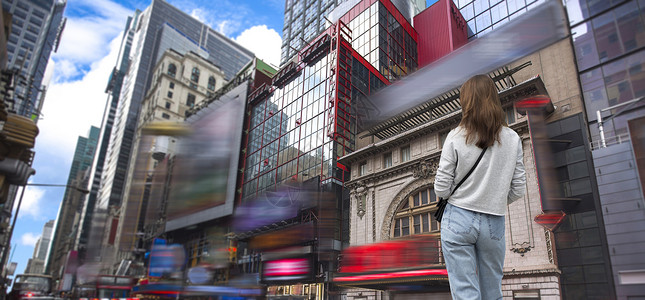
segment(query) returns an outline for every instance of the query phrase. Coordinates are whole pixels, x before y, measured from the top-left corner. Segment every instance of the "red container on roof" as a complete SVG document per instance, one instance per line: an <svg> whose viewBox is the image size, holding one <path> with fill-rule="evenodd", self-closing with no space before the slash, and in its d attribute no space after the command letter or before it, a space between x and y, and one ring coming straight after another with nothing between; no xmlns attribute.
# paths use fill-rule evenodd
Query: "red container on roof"
<svg viewBox="0 0 645 300"><path fill-rule="evenodd" d="M418 49L418 67L420 68L433 62L462 46L467 43L467 25L465 20L459 10L451 0L440 0L425 10L414 17L413 23L418 35L418 39L417 43Z"/></svg>

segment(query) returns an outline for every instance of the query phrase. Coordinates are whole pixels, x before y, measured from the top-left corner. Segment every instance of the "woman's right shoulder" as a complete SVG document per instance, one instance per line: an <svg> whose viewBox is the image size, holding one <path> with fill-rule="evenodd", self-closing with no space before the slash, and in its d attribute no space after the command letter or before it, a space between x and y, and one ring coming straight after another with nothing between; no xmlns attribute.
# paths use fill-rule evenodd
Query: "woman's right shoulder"
<svg viewBox="0 0 645 300"><path fill-rule="evenodd" d="M505 135L512 136L510 137L515 137L519 138L519 137L518 133L514 130L506 126L502 126L502 128L501 132Z"/></svg>
<svg viewBox="0 0 645 300"><path fill-rule="evenodd" d="M521 139L520 138L519 134L514 130L508 127L504 126L503 125L501 132L501 139L502 143L505 141L509 141L513 143L517 143L517 141Z"/></svg>

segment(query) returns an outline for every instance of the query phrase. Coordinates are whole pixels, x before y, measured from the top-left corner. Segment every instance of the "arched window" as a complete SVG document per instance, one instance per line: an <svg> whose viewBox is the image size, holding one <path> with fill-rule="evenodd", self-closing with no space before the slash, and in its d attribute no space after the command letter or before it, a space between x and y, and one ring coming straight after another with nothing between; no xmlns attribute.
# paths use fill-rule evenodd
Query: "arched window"
<svg viewBox="0 0 645 300"><path fill-rule="evenodd" d="M430 233L439 231L440 225L435 219L433 215L436 209L437 198L433 188L429 187L425 187L410 194L405 199L400 205L395 214L392 226L391 236L395 238L418 234Z"/></svg>
<svg viewBox="0 0 645 300"><path fill-rule="evenodd" d="M176 74L176 71L177 69L175 65L171 63L170 65L169 63L168 70L168 75L174 78Z"/></svg>
<svg viewBox="0 0 645 300"><path fill-rule="evenodd" d="M208 87L207 85L208 90L214 90L215 88L216 81L214 77L212 76L210 76L208 80Z"/></svg>
<svg viewBox="0 0 645 300"><path fill-rule="evenodd" d="M196 67L195 66L192 70L191 75L191 81L198 83L199 81L200 70Z"/></svg>

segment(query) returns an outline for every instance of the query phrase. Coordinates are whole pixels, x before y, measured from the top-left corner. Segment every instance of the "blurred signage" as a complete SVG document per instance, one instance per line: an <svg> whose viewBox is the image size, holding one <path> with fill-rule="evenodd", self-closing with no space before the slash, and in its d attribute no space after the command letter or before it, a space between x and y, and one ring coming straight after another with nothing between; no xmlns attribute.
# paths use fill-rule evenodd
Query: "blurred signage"
<svg viewBox="0 0 645 300"><path fill-rule="evenodd" d="M189 278L190 283L195 284L205 284L209 283L212 279L212 272L209 271L204 267L199 266L197 267L190 268L187 274L188 280Z"/></svg>
<svg viewBox="0 0 645 300"><path fill-rule="evenodd" d="M549 212L543 213L535 217L534 221L548 230L551 231L555 230L564 219L566 215L563 211L556 211L554 212Z"/></svg>
<svg viewBox="0 0 645 300"><path fill-rule="evenodd" d="M538 187L542 210L544 213L535 217L534 221L551 231L556 229L565 216L563 211L578 204L580 199L574 198L568 198L561 195L554 165L553 148L553 143L563 143L559 141L550 140L547 135L547 127L544 116L554 111L554 109L551 99L545 95L539 95L526 98L516 103L516 108L518 112L527 116L527 120L532 148L533 159L535 166L538 183Z"/></svg>
<svg viewBox="0 0 645 300"><path fill-rule="evenodd" d="M296 245L305 243L314 239L314 229L313 222L309 222L300 224L290 227L253 237L249 242L249 247L256 249L266 249L283 247Z"/></svg>
<svg viewBox="0 0 645 300"><path fill-rule="evenodd" d="M349 247L342 252L339 271L334 278L334 282L346 284L352 283L357 284L365 284L377 282L381 284L393 280L399 283L404 279L410 281L426 280L430 277L447 280L447 271L440 261L440 254L439 237L434 235L423 235L400 240L391 241L360 246Z"/></svg>
<svg viewBox="0 0 645 300"><path fill-rule="evenodd" d="M160 277L178 272L180 272L185 262L185 252L182 246L178 244L167 245L163 244L153 244L150 254L149 270L148 275L150 277Z"/></svg>
<svg viewBox="0 0 645 300"><path fill-rule="evenodd" d="M244 203L236 208L233 227L236 232L245 232L276 223L296 217L302 208L310 207L314 204L310 203L318 197L317 191L307 185L301 186L293 186L288 184L284 184L271 191L267 191L255 198ZM313 182L316 186L319 182Z"/></svg>
<svg viewBox="0 0 645 300"><path fill-rule="evenodd" d="M17 263L15 262L11 262L9 266L7 268L7 276L11 276L14 275L15 271L17 267Z"/></svg>
<svg viewBox="0 0 645 300"><path fill-rule="evenodd" d="M384 242L358 246L350 247L343 251L340 266L340 273L351 273L374 272L385 270L405 269L406 268L439 264L440 249L438 236L420 236L414 238Z"/></svg>
<svg viewBox="0 0 645 300"><path fill-rule="evenodd" d="M262 272L262 279L264 282L293 281L298 282L311 280L313 272L312 259L309 255L305 257L301 257L280 259L264 262Z"/></svg>
<svg viewBox="0 0 645 300"><path fill-rule="evenodd" d="M266 283L273 283L280 282L284 283L293 282L303 282L313 280L313 276L314 272L311 246L298 247L286 248L277 251L267 252L262 255L263 264L261 276L262 281Z"/></svg>

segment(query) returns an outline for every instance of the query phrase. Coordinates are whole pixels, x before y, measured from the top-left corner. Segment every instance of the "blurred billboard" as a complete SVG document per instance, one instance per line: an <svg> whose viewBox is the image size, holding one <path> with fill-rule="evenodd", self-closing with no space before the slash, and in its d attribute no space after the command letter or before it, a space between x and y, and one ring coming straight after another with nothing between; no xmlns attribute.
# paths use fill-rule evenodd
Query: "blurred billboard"
<svg viewBox="0 0 645 300"><path fill-rule="evenodd" d="M236 173L238 165L246 99L248 85L242 84L237 87L199 111L186 120L187 125L191 127L191 133L179 139L178 151L172 173L171 189L167 208L166 231L187 227L206 221L229 215L233 212L233 207L236 183Z"/></svg>
<svg viewBox="0 0 645 300"><path fill-rule="evenodd" d="M511 63L520 58L535 52L567 37L568 31L565 13L561 3L556 0L549 0L537 5L519 18L514 19L481 37L475 39L458 49L401 80L390 85L358 104L364 111L358 122L359 132L369 129L380 123L396 116L427 101L433 97L460 86L463 82L474 75L488 73L500 67Z"/></svg>

